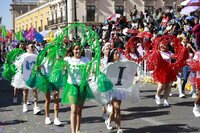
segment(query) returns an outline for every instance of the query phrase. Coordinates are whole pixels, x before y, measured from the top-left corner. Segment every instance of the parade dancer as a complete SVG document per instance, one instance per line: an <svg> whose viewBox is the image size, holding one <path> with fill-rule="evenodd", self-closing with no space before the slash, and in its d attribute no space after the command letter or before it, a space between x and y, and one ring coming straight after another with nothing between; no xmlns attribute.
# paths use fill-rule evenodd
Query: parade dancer
<svg viewBox="0 0 200 133"><path fill-rule="evenodd" d="M192 71L193 71L197 72L195 74L195 76L193 80L196 86L196 93L197 95L195 100L193 109L193 113L195 117L200 117L200 66L199 68L200 64L200 53L199 49L198 52L197 50L194 56L193 61L187 63L191 66Z"/></svg>
<svg viewBox="0 0 200 133"><path fill-rule="evenodd" d="M37 103L38 99L38 97L36 89L31 88L26 85L24 78L28 78L26 77L22 77L24 76L22 72L22 68L24 64L23 64L25 60L26 57L31 56L35 56L34 51L35 51L34 46L33 44L28 44L27 48L27 52L21 55L18 60L14 61L16 62L14 63L17 68L17 72L14 76L12 80L11 85L16 88L23 88L23 102L24 100L23 107L23 112L28 112L28 108L27 103L29 90L32 90L33 91L34 101L34 106L33 110L35 115L40 113L41 111L42 110L38 107ZM26 64L29 69L33 69L28 67L30 67L30 64Z"/></svg>
<svg viewBox="0 0 200 133"><path fill-rule="evenodd" d="M13 77L16 73L16 68L14 64L14 63L17 58L18 57L22 54L25 53L23 52L25 51L20 48L16 48L12 50L6 55L6 59L5 62L3 66L4 69L2 75L4 78L10 81L11 81ZM14 104L17 103L17 90L18 89L14 88L13 102Z"/></svg>
<svg viewBox="0 0 200 133"><path fill-rule="evenodd" d="M84 103L87 97L88 98L94 98L94 96L91 90L89 89L88 84L83 85L85 86L80 86L81 80L83 80L83 71L80 69L85 69L83 68L76 67L76 65L83 65L89 62L89 59L83 56L82 55L83 48L78 43L74 43L73 47L72 48L73 53L73 57L67 57L63 59L69 63L71 67L69 71L68 69L68 75L67 86L64 88L62 96L62 103L69 104L71 105L70 122L71 120L71 131L72 133L76 133L80 132L81 119L82 115L82 111Z"/></svg>
<svg viewBox="0 0 200 133"><path fill-rule="evenodd" d="M163 91L164 93L164 101L163 105L167 107L170 106L168 100L169 94L171 87L171 83L176 80L176 76L178 75L178 71L181 71L181 69L185 64L189 56L188 49L182 45L179 39L174 36L169 35L165 35L167 36L158 37L154 39L152 43L153 43L152 46L154 46L153 51L144 56L147 60L147 65L149 70L153 70L153 76L154 80L158 83L157 91L155 96L155 100L156 104L160 105L162 104L161 101L160 96ZM169 51L169 47L173 47L175 52L172 54L173 53ZM175 59L176 59L176 61L172 63L172 57Z"/></svg>
<svg viewBox="0 0 200 133"><path fill-rule="evenodd" d="M111 47L110 49L111 45L108 41L107 43L104 43L106 44L102 47L103 57L101 60L101 65L100 70L104 73L105 73L105 69L107 65L108 61L108 55L110 51ZM102 107L102 112L103 112L102 116L105 121L108 117L107 110L106 111L106 106L110 106L108 104L106 105L103 104Z"/></svg>
<svg viewBox="0 0 200 133"><path fill-rule="evenodd" d="M57 66L61 67L60 64L60 62L58 61L55 62L56 65L54 65L54 71L51 67L52 65L50 60L49 62L46 58L46 60L44 60L44 64L43 65L45 69L44 75L47 77L48 88L46 90L44 86L37 87L42 89L39 90L42 90L44 92L45 96L45 124L49 125L50 124L52 123L50 118L49 115L49 109L51 108L49 108L51 100L51 94L53 94L54 106L54 125L59 126L62 124L58 117L59 109L59 89L62 87L59 85L55 85L52 80L58 79L58 78L62 79L59 77L54 77L54 73Z"/></svg>
<svg viewBox="0 0 200 133"><path fill-rule="evenodd" d="M105 70L107 71L106 74L113 84L114 85L112 90L110 91L109 92L110 97L110 101L109 101L112 106L112 109L107 120L105 120L106 127L108 130L112 130L113 128L111 125L111 121L115 121L116 126L117 130L117 133L123 133L123 131L121 128L121 111L120 111L122 100L127 99L134 103L135 103L139 101L139 92L137 88L138 87L136 82L132 82L136 79L134 79L136 72L137 74L137 69L138 65L132 61L124 60L121 59L121 53L116 49L112 49L109 54L108 59L108 68ZM114 72L115 70L119 71L120 70L117 81L116 79L116 75L113 75L111 71L113 69L115 68ZM124 75L125 79L121 76ZM113 65L112 67L109 65ZM117 67L114 66L118 65L117 66ZM114 73L117 74L117 73L118 72ZM118 83L113 83L116 82ZM122 82L123 80L123 84Z"/></svg>
<svg viewBox="0 0 200 133"><path fill-rule="evenodd" d="M111 102L110 102L113 108L112 107L112 111L109 116L107 120L105 120L105 123L108 130L112 130L114 128L111 125L111 121L114 120L116 124L117 128L117 133L123 133L122 129L121 128L121 116L120 109L122 97L122 95L115 93L115 90L111 95L113 94L113 96L111 96ZM108 63L111 62L119 61L120 59L120 54L118 50L116 49L112 49L109 54L108 61ZM117 95L114 95L115 94Z"/></svg>

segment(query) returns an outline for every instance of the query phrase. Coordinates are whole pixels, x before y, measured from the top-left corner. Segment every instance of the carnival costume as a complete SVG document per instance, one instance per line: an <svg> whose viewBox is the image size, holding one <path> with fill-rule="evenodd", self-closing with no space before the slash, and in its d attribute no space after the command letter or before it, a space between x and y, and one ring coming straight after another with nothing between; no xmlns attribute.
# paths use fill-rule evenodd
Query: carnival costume
<svg viewBox="0 0 200 133"><path fill-rule="evenodd" d="M135 75L137 71L138 66L139 65L134 62L126 60L120 60L122 61L112 62L114 63L109 63L106 72L106 76L112 81L113 85L114 85L112 90L110 91L109 92L110 101L112 101L114 99L121 100L121 101L126 99L133 103L135 103L139 102L140 99L139 94L139 88L141 84L140 83L142 82L136 81L135 80ZM118 69L121 68L119 67L124 68L124 70L121 79L121 83L119 83L119 79L120 72ZM117 74L114 74L115 72ZM118 73L117 70L119 71ZM113 72L114 70L114 73Z"/></svg>
<svg viewBox="0 0 200 133"><path fill-rule="evenodd" d="M14 63L17 68L17 72L16 73L13 77L11 84L12 86L16 88L20 88L33 89L32 87L27 86L25 82L26 82L26 78L27 78L29 77L24 77L23 72L23 68L25 64L24 65L25 58L30 57L28 56L32 56L36 57L38 55L34 54L32 54L27 52L23 54L19 56L19 57ZM27 64L30 65L34 65L32 64ZM28 67L30 67L29 65ZM31 67L30 69L32 69Z"/></svg>
<svg viewBox="0 0 200 133"><path fill-rule="evenodd" d="M35 67L38 69L33 69L32 74L30 78L27 83L30 86L35 86L41 90L47 92L51 90L54 85L58 88L63 88L61 102L67 104L82 104L87 99L96 98L89 86L88 80L91 73L94 75L95 82L98 82L98 84L104 86L105 82L101 82L105 80L100 80L101 77L99 77L100 73L99 71L100 61L100 45L98 39L98 35L90 28L84 25L79 23L75 23L70 25L71 26L65 28L47 47L42 50L38 56ZM70 45L63 46L65 38L69 38L69 36L75 28L80 34L80 44L83 48L89 45L91 49L95 54L92 60L88 62L88 60L83 56L77 63L75 59L69 57L65 58L67 52L66 50ZM45 58L46 58L51 68L49 76L43 75L41 69L41 65ZM99 88L99 91L106 91L113 88ZM76 73L78 71L81 73ZM81 77L76 77L79 75ZM87 34L86 32L87 29ZM75 45L77 44L72 44Z"/></svg>
<svg viewBox="0 0 200 133"><path fill-rule="evenodd" d="M22 54L24 53L24 50L17 48L9 52L6 56L6 60L3 66L4 69L2 73L3 78L7 79L7 80L11 81L14 75L16 74L17 70L16 66L14 64L15 60Z"/></svg>
<svg viewBox="0 0 200 133"><path fill-rule="evenodd" d="M189 61L188 64L191 68L191 70L196 72L195 75L196 76L191 77L190 82L191 80L192 84L196 84L198 86L196 87L199 91L200 89L200 51L197 51L194 56L192 61Z"/></svg>
<svg viewBox="0 0 200 133"><path fill-rule="evenodd" d="M176 75L177 77L179 70L180 72L182 68L186 63L187 58L188 60L189 54L188 50L186 47L182 46L181 42L177 37L170 35L166 35L164 36L158 37L153 40L152 42L153 50L146 54L144 58L147 60L147 65L148 69L153 71L153 75L152 75L155 81L161 83L168 83L176 80ZM159 47L161 43L165 44L170 45L173 47L174 52L172 58L176 60L175 61L174 63L169 62L169 56L171 56L170 53L167 53L159 51Z"/></svg>

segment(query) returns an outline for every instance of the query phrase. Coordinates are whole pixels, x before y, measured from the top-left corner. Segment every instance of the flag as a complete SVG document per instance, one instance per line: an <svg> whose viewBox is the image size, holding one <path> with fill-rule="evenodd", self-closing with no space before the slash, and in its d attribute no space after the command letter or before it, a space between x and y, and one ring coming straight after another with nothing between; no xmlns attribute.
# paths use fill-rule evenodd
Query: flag
<svg viewBox="0 0 200 133"><path fill-rule="evenodd" d="M109 21L117 21L117 18L120 18L121 15L119 14L115 14L117 13L111 15L106 19Z"/></svg>
<svg viewBox="0 0 200 133"><path fill-rule="evenodd" d="M25 35L26 40L31 41L35 40L34 39L35 33L35 29L32 27L31 27L28 32L26 36Z"/></svg>
<svg viewBox="0 0 200 133"><path fill-rule="evenodd" d="M15 36L16 40L21 41L25 41L25 37L24 39L22 31L20 31L16 33Z"/></svg>
<svg viewBox="0 0 200 133"><path fill-rule="evenodd" d="M8 35L6 30L4 25L3 27L2 25L2 35L4 39L5 39L7 35Z"/></svg>

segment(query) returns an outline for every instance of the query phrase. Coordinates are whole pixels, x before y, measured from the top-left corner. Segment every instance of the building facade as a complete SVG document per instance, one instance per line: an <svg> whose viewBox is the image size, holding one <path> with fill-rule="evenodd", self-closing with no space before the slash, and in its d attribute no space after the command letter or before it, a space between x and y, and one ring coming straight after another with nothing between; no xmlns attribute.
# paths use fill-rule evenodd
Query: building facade
<svg viewBox="0 0 200 133"><path fill-rule="evenodd" d="M15 18L20 17L18 16L22 15L27 12L37 7L37 0L12 0L12 4L10 4L11 8L10 10L11 12L12 18L12 22L13 32L15 29Z"/></svg>
<svg viewBox="0 0 200 133"><path fill-rule="evenodd" d="M35 30L40 32L41 31L46 30L48 29L48 25L50 13L50 4L49 2L47 3L42 5L28 12L27 12L24 14L16 18L15 19L15 32L17 32L21 30L28 30L32 25L35 29Z"/></svg>
<svg viewBox="0 0 200 133"><path fill-rule="evenodd" d="M45 21L45 23L47 19L47 27L52 30L54 30L58 28L58 27L62 28L66 26L66 25L74 22L77 21L88 24L103 23L104 23L107 18L113 13L117 13L121 14L125 16L130 20L130 12L133 11L133 6L134 8L135 6L138 11L138 15L142 12L148 11L149 13L153 13L156 9L161 8L164 10L169 8L176 9L176 6L182 2L182 0L49 0L48 2L46 1L49 6L48 13L44 13ZM20 21L22 17L21 16L16 18L17 22L16 24L15 24L17 28L15 28L16 30L23 29L27 26L24 25L27 21L23 19L23 22L18 22ZM41 18L39 13L36 20L35 18L34 21L37 20L37 26L35 23L36 30L37 28L40 32L41 28L37 27L42 24L40 24ZM36 9L33 9L38 11L42 9L41 7L37 7ZM22 15L24 17L30 13L26 13ZM42 26L42 30L48 29ZM27 17L30 19L27 19L31 21L31 17ZM31 12L33 11L28 11ZM28 26L29 27L30 23Z"/></svg>

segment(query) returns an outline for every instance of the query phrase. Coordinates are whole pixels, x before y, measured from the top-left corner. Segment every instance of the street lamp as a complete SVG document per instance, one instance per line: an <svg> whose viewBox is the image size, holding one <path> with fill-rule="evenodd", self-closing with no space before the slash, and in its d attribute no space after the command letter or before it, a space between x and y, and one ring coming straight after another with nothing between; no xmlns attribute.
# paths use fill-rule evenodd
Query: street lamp
<svg viewBox="0 0 200 133"><path fill-rule="evenodd" d="M65 0L66 7L65 10L66 23L66 26L68 26L68 7L67 0Z"/></svg>
<svg viewBox="0 0 200 133"><path fill-rule="evenodd" d="M74 0L74 21L76 24L77 20L77 15L76 4L76 0ZM78 33L77 30L77 25L75 28L75 36L77 40L78 35L76 34Z"/></svg>

